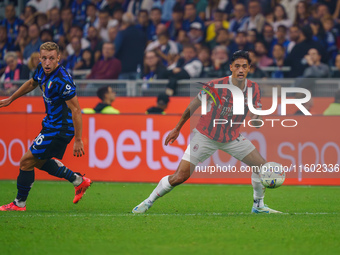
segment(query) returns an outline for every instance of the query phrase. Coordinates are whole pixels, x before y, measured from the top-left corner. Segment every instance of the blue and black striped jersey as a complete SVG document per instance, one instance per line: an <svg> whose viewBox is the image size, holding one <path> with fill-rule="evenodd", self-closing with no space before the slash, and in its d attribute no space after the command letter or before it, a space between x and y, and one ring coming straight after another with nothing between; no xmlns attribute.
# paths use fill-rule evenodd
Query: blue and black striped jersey
<svg viewBox="0 0 340 255"><path fill-rule="evenodd" d="M74 130L71 111L68 107L65 101L72 99L76 94L76 87L71 76L65 69L63 66L59 65L50 75L46 76L43 69L41 64L39 64L33 76L34 81L38 82L39 86L42 91L45 104L46 112L47 116L43 120L42 124L43 128L55 130L58 130L65 135L70 136L74 135Z"/></svg>

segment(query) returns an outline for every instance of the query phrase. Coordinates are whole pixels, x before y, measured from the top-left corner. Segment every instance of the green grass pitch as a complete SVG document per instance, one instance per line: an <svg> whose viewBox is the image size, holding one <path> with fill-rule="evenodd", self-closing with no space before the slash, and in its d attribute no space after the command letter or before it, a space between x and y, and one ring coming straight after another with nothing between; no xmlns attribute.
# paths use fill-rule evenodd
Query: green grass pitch
<svg viewBox="0 0 340 255"><path fill-rule="evenodd" d="M252 200L252 189L250 185L193 185L185 184L175 188L171 193L158 200L146 215L133 215L130 210L149 195L156 184L110 183L95 182L77 206L72 203L74 189L69 182L56 182L36 181L28 199L27 212L0 212L0 254L58 254L205 254L340 254L340 187L283 186L274 190L267 190L265 202L273 208L287 213L282 215L250 215ZM14 181L0 181L0 204L10 203L16 194L16 185Z"/></svg>

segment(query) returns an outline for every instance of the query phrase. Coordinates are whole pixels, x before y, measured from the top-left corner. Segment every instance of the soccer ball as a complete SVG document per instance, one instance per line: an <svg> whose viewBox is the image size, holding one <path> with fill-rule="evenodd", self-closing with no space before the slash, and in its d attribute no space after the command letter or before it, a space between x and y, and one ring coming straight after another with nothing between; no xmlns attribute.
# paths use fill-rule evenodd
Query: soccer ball
<svg viewBox="0 0 340 255"><path fill-rule="evenodd" d="M262 166L259 174L261 183L267 188L277 188L281 186L284 182L285 178L285 172L281 164L273 162L268 162Z"/></svg>

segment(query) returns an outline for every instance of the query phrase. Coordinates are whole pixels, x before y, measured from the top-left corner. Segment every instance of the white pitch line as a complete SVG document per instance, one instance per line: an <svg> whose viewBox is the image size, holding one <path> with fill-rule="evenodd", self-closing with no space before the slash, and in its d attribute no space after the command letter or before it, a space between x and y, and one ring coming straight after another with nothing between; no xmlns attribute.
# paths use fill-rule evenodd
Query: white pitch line
<svg viewBox="0 0 340 255"><path fill-rule="evenodd" d="M22 218L41 217L45 218L54 217L130 217L151 216L149 217L158 216L228 216L247 215L251 215L251 213L246 213L242 212L238 213L186 213L182 214L178 213L163 213L141 214L135 214L131 213L119 214L31 214L27 215L26 212L19 212L23 215L15 214L17 215L11 215L11 212L4 212L0 214L0 218ZM317 212L313 213L307 212L302 213L283 213L278 215L339 215L340 213L336 212L332 213L328 212Z"/></svg>

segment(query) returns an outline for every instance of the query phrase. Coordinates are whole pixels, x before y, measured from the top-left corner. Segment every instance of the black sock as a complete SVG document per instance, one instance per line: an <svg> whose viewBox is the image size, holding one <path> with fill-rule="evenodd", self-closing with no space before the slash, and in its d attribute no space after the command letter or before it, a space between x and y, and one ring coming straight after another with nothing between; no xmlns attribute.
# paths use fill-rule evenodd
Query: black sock
<svg viewBox="0 0 340 255"><path fill-rule="evenodd" d="M52 159L50 159L46 161L46 162L41 168L41 170L43 170L50 174L50 175L55 176L59 178L63 178L67 180L72 183L76 178L76 176L74 172L62 165L58 165L56 161Z"/></svg>
<svg viewBox="0 0 340 255"><path fill-rule="evenodd" d="M19 201L17 202L26 201L27 198L30 190L34 182L35 174L34 175L34 170L30 171L24 171L20 169L20 172L17 179L17 187L18 191L16 199Z"/></svg>

